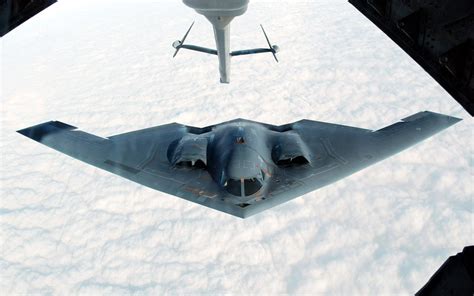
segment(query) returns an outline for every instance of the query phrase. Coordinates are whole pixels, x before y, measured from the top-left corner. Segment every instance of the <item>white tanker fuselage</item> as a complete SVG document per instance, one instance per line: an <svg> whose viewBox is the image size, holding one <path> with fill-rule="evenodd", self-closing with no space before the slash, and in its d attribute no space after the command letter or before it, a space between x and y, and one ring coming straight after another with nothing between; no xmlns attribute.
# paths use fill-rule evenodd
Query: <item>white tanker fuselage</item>
<svg viewBox="0 0 474 296"><path fill-rule="evenodd" d="M249 0L183 0L184 4L194 9L200 14L204 15L211 23L213 26L217 52L218 53L219 63L220 81L223 83L230 83L230 23L234 17L242 15L246 12Z"/></svg>

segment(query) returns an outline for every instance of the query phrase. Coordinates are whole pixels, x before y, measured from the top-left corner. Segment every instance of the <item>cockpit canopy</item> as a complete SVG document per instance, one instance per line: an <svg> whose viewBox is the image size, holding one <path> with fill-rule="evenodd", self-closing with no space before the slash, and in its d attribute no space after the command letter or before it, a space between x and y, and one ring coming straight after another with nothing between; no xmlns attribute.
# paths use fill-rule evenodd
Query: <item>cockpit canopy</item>
<svg viewBox="0 0 474 296"><path fill-rule="evenodd" d="M238 141L229 153L227 160L226 167L226 179L231 179L238 180L243 179L260 178L261 174L261 170L266 170L266 165L264 161L257 151L249 146L241 143L246 141L244 138L237 138L236 141Z"/></svg>
<svg viewBox="0 0 474 296"><path fill-rule="evenodd" d="M259 191L262 187L263 185L262 180L261 180L257 178L251 178L249 179L242 179L238 180L232 179L227 180L227 181L224 186L229 193L236 196L249 196L253 195Z"/></svg>

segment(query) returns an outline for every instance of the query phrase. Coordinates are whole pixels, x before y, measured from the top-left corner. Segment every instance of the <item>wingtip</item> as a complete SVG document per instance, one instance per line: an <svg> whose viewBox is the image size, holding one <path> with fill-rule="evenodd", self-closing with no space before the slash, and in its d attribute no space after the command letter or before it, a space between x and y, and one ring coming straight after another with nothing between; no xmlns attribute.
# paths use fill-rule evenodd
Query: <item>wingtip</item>
<svg viewBox="0 0 474 296"><path fill-rule="evenodd" d="M41 124L18 130L16 132L34 140L40 142L45 136L65 130L72 130L77 129L77 127L58 121L50 121Z"/></svg>
<svg viewBox="0 0 474 296"><path fill-rule="evenodd" d="M461 118L451 116L426 110L414 114L402 119L402 121L407 122L416 120L425 117L432 116L430 117L442 118L448 121L453 123L453 124L458 122L462 120Z"/></svg>
<svg viewBox="0 0 474 296"><path fill-rule="evenodd" d="M447 121L452 124L455 124L463 120L464 119L452 116L439 113L432 112L428 111L425 111L434 115L435 116L440 116L438 117L443 118Z"/></svg>
<svg viewBox="0 0 474 296"><path fill-rule="evenodd" d="M453 124L455 124L463 120L462 118L453 117L451 116L447 116L452 123L453 121Z"/></svg>

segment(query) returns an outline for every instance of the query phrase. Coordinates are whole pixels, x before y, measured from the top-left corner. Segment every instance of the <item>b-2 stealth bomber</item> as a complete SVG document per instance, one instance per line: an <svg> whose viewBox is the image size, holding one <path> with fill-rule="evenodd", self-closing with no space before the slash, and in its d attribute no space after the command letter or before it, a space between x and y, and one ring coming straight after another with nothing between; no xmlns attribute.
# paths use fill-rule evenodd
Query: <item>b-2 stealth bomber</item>
<svg viewBox="0 0 474 296"><path fill-rule="evenodd" d="M51 121L17 131L23 135L70 156L138 183L238 217L245 218L337 181L415 144L458 122L458 118L426 111L412 115L394 124L376 131L309 120L303 120L281 126L277 126L241 119L201 128L174 123L104 138L80 131L76 127L57 121Z"/></svg>
<svg viewBox="0 0 474 296"><path fill-rule="evenodd" d="M203 47L184 43L194 23L190 27L181 40L175 41L172 45L176 50L173 56L174 58L181 48L201 52L218 56L219 61L220 83L230 83L230 63L231 57L245 55L264 53L272 53L276 62L278 62L276 54L279 50L279 46L271 44L262 25L261 28L268 44L268 48L258 48L234 51L230 52L230 23L236 17L245 13L248 6L248 0L229 0L225 1L207 0L183 0L184 4L194 9L200 14L204 15L212 24L214 31L215 41L217 49L211 49Z"/></svg>

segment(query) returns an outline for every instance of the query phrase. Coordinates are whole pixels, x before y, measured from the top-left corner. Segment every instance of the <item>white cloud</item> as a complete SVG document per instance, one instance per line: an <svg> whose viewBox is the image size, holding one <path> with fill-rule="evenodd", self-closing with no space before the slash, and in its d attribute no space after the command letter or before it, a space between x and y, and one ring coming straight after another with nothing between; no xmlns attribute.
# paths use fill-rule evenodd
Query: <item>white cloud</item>
<svg viewBox="0 0 474 296"><path fill-rule="evenodd" d="M178 2L142 1L139 6L130 0L117 3L61 1L2 39L1 164L0 171L1 197L1 290L7 293L103 294L154 293L254 293L403 294L416 292L448 256L473 243L473 120L452 98L398 48L348 3L342 0L274 3L252 2L248 12L234 21L232 29L233 48L265 46L258 24L263 23L273 43L280 44L279 65L268 55L234 58L230 85L218 84L217 61L214 57L183 51L173 60L171 43L182 35L193 19L197 20L188 42L213 47L211 25ZM105 136L176 121L197 126L204 126L239 117L280 125L305 118L376 129L421 110L429 110L465 118L461 122L442 133L400 154L341 181L246 220L241 220L138 185L77 161L16 134L15 130L52 119L64 121L96 134Z"/></svg>

